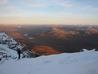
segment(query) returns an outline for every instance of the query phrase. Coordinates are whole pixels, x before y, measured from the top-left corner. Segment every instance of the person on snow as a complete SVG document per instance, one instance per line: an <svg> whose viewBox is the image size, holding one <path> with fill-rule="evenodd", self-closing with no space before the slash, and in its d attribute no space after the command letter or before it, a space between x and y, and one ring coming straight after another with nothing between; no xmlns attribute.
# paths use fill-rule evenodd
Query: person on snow
<svg viewBox="0 0 98 74"><path fill-rule="evenodd" d="M21 50L19 49L17 49L18 59L22 58L21 57Z"/></svg>

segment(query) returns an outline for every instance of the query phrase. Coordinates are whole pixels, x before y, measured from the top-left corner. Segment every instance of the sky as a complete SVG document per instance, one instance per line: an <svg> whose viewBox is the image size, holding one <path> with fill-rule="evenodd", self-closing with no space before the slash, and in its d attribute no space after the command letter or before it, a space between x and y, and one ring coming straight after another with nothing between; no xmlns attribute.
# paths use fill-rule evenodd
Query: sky
<svg viewBox="0 0 98 74"><path fill-rule="evenodd" d="M98 0L0 0L0 24L98 24Z"/></svg>

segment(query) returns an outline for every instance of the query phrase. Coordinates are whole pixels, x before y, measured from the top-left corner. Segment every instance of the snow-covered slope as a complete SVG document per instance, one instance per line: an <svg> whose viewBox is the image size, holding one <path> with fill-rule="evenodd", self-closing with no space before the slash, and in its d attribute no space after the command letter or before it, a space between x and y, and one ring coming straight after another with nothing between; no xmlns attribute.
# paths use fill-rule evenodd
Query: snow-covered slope
<svg viewBox="0 0 98 74"><path fill-rule="evenodd" d="M0 74L98 74L98 52L96 51L84 51L86 52L70 53L66 53L55 55L46 56L42 56L37 58L27 59L22 59L17 61L13 60L6 61L6 62L0 65Z"/></svg>
<svg viewBox="0 0 98 74"><path fill-rule="evenodd" d="M16 42L13 38L11 38L4 33L0 33L0 56L2 59L2 55L6 58L6 57L10 57L12 59L6 59L5 62L1 62L2 60L1 58L0 61L0 74L98 74L98 51L92 50L89 51L85 49L83 49L83 52L73 53L64 53L56 55L44 56L43 56L36 58L28 58L17 60L14 59L18 57L17 52L16 52L18 48L22 49L22 46Z"/></svg>
<svg viewBox="0 0 98 74"><path fill-rule="evenodd" d="M24 48L11 37L6 34L7 33L1 32L0 33L0 64L1 62L1 61L5 59L10 59L8 58L13 59L17 59L18 55L17 53L17 49L23 50L21 49Z"/></svg>

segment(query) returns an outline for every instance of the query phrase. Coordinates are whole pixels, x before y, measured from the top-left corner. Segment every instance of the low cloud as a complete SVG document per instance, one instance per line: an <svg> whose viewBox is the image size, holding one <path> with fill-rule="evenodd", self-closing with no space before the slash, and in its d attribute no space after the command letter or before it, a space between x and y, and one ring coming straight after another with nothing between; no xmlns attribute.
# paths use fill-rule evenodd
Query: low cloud
<svg viewBox="0 0 98 74"><path fill-rule="evenodd" d="M48 6L47 5L43 3L29 3L28 6L35 8L40 8Z"/></svg>
<svg viewBox="0 0 98 74"><path fill-rule="evenodd" d="M0 6L3 5L7 4L8 2L8 0L0 0Z"/></svg>
<svg viewBox="0 0 98 74"><path fill-rule="evenodd" d="M64 7L65 8L69 8L74 7L74 4L65 2L65 3L58 4Z"/></svg>
<svg viewBox="0 0 98 74"><path fill-rule="evenodd" d="M31 6L32 7L36 7L34 8L38 7L36 8L40 7L38 8L44 7L55 6L59 6L67 8L75 6L74 5L74 4L67 0L66 1L64 0L23 0L23 2L27 5Z"/></svg>

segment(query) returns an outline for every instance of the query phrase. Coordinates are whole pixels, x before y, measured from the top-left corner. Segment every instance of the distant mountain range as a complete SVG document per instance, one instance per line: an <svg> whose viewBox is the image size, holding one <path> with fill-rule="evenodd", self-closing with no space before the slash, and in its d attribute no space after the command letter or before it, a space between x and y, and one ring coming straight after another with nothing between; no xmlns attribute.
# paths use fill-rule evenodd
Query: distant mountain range
<svg viewBox="0 0 98 74"><path fill-rule="evenodd" d="M38 51L39 50L40 52L39 47L41 46L43 50L41 50L46 52L42 55L48 54L44 49L51 50L52 50L56 52L60 51L59 52L59 53L64 52L78 52L82 50L84 48L88 49L88 50L96 48L94 49L98 50L98 26L71 26L73 25L67 26L69 25L65 26L64 25L60 26L33 26L31 25L27 26L23 25L21 26L6 26L6 29L1 29L1 28L5 28L1 26L0 28L0 31L6 32L9 36L13 37L16 41L21 43L21 44L25 45L25 49L23 50L28 50L33 52L32 49L36 47ZM50 53L52 52L47 51ZM47 48L52 48L50 49ZM54 54L56 53L52 53ZM43 47L44 46L46 47Z"/></svg>

